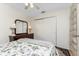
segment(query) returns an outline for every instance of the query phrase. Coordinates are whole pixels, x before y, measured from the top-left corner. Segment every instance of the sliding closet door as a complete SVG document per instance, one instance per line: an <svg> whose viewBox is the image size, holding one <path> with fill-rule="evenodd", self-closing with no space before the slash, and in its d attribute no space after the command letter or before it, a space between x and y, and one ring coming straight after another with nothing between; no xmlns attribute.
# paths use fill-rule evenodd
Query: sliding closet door
<svg viewBox="0 0 79 59"><path fill-rule="evenodd" d="M33 29L35 37L35 39L42 40L50 41L54 43L55 45L56 43L56 29L57 31L56 26L56 17L52 17L52 18L43 19L37 20L32 23L34 23L33 26L34 24Z"/></svg>

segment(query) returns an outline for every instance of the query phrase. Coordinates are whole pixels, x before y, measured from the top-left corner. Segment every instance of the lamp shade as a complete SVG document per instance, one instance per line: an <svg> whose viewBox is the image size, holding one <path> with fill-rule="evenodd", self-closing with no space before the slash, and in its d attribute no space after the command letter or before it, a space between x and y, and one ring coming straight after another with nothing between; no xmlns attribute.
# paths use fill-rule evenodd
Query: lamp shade
<svg viewBox="0 0 79 59"><path fill-rule="evenodd" d="M30 22L29 21L28 32L28 33L32 33L32 27Z"/></svg>
<svg viewBox="0 0 79 59"><path fill-rule="evenodd" d="M26 6L28 6L28 3L25 3Z"/></svg>
<svg viewBox="0 0 79 59"><path fill-rule="evenodd" d="M32 29L31 24L30 26L29 24L28 29Z"/></svg>
<svg viewBox="0 0 79 59"><path fill-rule="evenodd" d="M14 24L10 27L12 28L16 28L16 25Z"/></svg>

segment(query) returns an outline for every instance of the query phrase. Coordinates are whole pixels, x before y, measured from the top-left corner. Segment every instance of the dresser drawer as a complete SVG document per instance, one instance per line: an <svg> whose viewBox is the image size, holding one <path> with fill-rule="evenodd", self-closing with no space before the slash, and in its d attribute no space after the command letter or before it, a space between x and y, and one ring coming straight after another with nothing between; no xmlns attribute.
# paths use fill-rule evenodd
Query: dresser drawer
<svg viewBox="0 0 79 59"><path fill-rule="evenodd" d="M34 39L34 34L32 33L30 34L21 34L14 36L9 36L10 40L10 42L13 41L17 40L21 38L29 38Z"/></svg>

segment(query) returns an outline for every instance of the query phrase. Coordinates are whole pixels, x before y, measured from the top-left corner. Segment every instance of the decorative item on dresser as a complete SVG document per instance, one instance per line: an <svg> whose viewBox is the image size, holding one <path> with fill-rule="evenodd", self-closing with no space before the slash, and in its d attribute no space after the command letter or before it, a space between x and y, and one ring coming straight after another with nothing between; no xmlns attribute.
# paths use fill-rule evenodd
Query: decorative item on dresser
<svg viewBox="0 0 79 59"><path fill-rule="evenodd" d="M21 38L29 38L34 39L34 33L29 33L31 34L25 33L21 33L23 34L18 34L14 36L9 36L10 40L9 39L10 42L13 41L17 40Z"/></svg>
<svg viewBox="0 0 79 59"><path fill-rule="evenodd" d="M10 29L12 33L11 34L13 37L15 35L15 31L16 27L14 23L11 27L10 25Z"/></svg>

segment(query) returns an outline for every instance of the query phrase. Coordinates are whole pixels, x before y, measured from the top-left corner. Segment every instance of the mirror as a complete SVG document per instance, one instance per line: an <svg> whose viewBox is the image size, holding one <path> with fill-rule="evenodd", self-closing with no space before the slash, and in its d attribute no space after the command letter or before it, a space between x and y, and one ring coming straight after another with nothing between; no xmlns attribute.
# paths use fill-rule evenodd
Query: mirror
<svg viewBox="0 0 79 59"><path fill-rule="evenodd" d="M25 21L17 19L18 20L15 20L16 27L15 34L17 34L28 33L28 23Z"/></svg>

